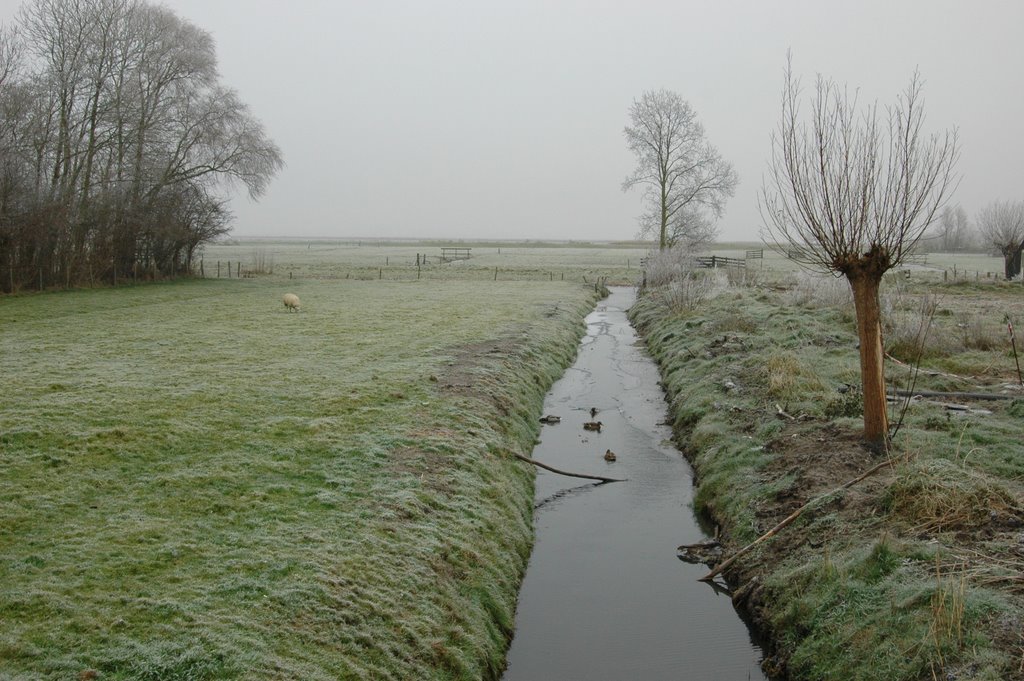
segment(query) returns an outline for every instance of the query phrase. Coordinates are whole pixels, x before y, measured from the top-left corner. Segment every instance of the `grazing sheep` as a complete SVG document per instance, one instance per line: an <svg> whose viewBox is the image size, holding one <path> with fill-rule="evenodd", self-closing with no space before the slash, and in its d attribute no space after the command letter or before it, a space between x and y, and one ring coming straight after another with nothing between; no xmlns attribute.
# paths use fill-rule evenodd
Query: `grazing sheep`
<svg viewBox="0 0 1024 681"><path fill-rule="evenodd" d="M283 303L287 311L293 311L300 312L300 301L298 296L291 293L283 295Z"/></svg>

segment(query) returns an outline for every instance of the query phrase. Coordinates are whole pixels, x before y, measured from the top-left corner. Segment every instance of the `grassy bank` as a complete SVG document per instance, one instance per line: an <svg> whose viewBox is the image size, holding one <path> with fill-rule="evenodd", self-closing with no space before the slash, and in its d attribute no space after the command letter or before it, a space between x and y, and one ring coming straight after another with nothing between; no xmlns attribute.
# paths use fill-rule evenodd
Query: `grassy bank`
<svg viewBox="0 0 1024 681"><path fill-rule="evenodd" d="M516 591L531 547L532 472L507 454L531 449L544 391L571 360L595 295L591 288L554 282L394 282L234 279L25 296L0 300L0 349L5 361L0 406L0 676L11 678L179 679L472 679L493 677L499 668L513 620ZM302 297L303 313L287 314L279 298L288 289Z"/></svg>
<svg viewBox="0 0 1024 681"><path fill-rule="evenodd" d="M832 285L823 279L800 289L787 286L730 288L688 313L656 293L643 298L631 313L661 367L677 436L693 463L698 482L694 506L721 526L729 553L756 538L811 499L828 495L781 533L739 561L727 575L736 587L735 597L771 635L776 645L769 665L793 679L1024 679L1024 457L1020 432L1024 406L1002 317L1009 310L1020 324L1019 288L1008 285L949 284L913 289L894 279L887 284L887 350L908 363L916 356L910 339L924 318L918 311L929 301L937 304L917 389L1004 392L1019 395L1016 400L968 403L969 411L947 408L952 398L911 402L892 451L893 466L842 493L826 494L882 461L858 444L862 417L853 313L842 295L825 300ZM892 383L907 385L907 369L891 362L887 373Z"/></svg>

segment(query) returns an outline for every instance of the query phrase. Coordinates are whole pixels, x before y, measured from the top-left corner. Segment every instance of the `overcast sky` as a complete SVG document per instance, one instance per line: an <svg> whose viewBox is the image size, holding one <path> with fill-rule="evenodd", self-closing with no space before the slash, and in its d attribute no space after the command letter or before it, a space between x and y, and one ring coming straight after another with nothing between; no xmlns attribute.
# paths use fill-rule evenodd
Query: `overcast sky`
<svg viewBox="0 0 1024 681"><path fill-rule="evenodd" d="M238 91L281 148L287 165L257 204L243 197L234 199L235 234L242 236L363 236L473 238L631 239L641 210L641 191L621 192L621 182L634 166L622 134L633 99L647 89L668 88L690 102L706 129L708 138L739 172L740 184L720 224L723 239L757 239L760 223L756 201L778 116L786 50L792 50L794 69L809 86L818 72L860 89L863 101L892 102L917 67L923 78L927 129L959 128L962 182L955 198L971 215L992 199L1024 199L1024 1L968 2L949 0L810 0L795 2L583 1L508 1L168 0L163 3L215 37L222 81ZM21 2L0 0L0 21L10 21Z"/></svg>

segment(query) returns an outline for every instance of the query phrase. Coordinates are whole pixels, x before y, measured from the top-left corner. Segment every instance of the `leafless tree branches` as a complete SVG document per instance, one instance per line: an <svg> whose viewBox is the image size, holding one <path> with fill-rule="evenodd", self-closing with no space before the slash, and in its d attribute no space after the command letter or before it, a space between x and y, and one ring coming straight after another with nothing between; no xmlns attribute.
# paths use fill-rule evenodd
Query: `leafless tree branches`
<svg viewBox="0 0 1024 681"><path fill-rule="evenodd" d="M934 247L946 253L954 253L968 247L972 241L970 224L965 210L960 205L950 206L946 205L942 210L939 219L931 237L935 242Z"/></svg>
<svg viewBox="0 0 1024 681"><path fill-rule="evenodd" d="M982 208L976 219L979 230L983 239L1000 251L1005 260L1005 275L1008 281L1021 273L1021 252L1024 247L1024 202L1020 201L996 201Z"/></svg>
<svg viewBox="0 0 1024 681"><path fill-rule="evenodd" d="M924 116L921 100L921 78L916 74L882 119L875 104L861 110L855 94L820 76L816 82L807 118L801 114L801 86L787 63L783 90L781 122L772 137L772 154L759 205L767 239L786 249L796 260L811 269L845 275L852 287L857 314L865 410L865 440L876 446L885 446L888 430L878 289L883 275L907 256L957 185L954 170L959 154L956 130L930 135L923 130Z"/></svg>
<svg viewBox="0 0 1024 681"><path fill-rule="evenodd" d="M7 206L0 227L1 265L60 286L86 277L105 278L137 268L169 275L188 265L198 245L227 231L229 214L218 191L226 184L239 184L254 198L261 196L282 164L280 151L235 92L219 84L212 36L163 7L140 0L30 0L20 11L16 34L0 34L0 140L5 152L6 184L0 186L0 206ZM14 274L2 283L16 285Z"/></svg>
<svg viewBox="0 0 1024 681"><path fill-rule="evenodd" d="M734 194L738 178L732 167L704 137L704 130L691 107L675 93L663 89L645 92L630 108L631 124L624 129L627 144L638 160L636 168L622 183L624 192L639 185L644 188L645 213L640 217L641 234L658 236L660 249L664 249L675 243L698 243L707 239L706 235L713 224L707 216L719 217L723 214L726 200Z"/></svg>
<svg viewBox="0 0 1024 681"><path fill-rule="evenodd" d="M921 79L916 73L907 88L887 110L887 121L880 119L877 104L860 111L856 95L819 75L811 102L809 122L800 115L800 83L787 66L782 102L782 119L772 138L772 152L767 180L761 191L760 211L769 239L793 252L799 261L813 269L850 275L860 270L876 278L902 261L933 220L957 184L954 168L959 156L956 131L927 135L923 129L924 118L921 100Z"/></svg>

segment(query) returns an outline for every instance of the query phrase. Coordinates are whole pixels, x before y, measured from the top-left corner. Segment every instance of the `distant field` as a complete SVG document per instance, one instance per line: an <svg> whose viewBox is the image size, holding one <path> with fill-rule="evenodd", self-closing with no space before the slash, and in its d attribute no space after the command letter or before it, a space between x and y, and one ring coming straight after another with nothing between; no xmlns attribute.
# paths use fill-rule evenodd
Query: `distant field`
<svg viewBox="0 0 1024 681"><path fill-rule="evenodd" d="M220 277L227 277L229 262L235 277L239 264L243 271L260 270L284 277L339 278L400 280L429 279L561 280L591 283L602 278L610 283L637 284L643 280L641 260L649 254L649 245L633 242L594 243L564 242L452 243L355 240L304 240L240 239L208 246L203 254L203 272L206 277L216 277L220 262ZM915 280L927 281L980 280L1002 278L1003 258L980 254L953 254L931 253L906 264ZM758 242L724 242L711 247L701 255L714 255L745 260L746 268L755 275L773 279L797 272L801 268L781 252ZM441 262L442 248L447 245L470 249L470 259ZM754 257L752 252L759 252L763 257Z"/></svg>
<svg viewBox="0 0 1024 681"><path fill-rule="evenodd" d="M506 454L530 449L543 392L574 354L582 318L596 298L592 288L556 281L366 281L277 277L220 279L0 298L0 352L5 359L0 426L0 678L72 679L92 670L102 679L363 679L478 678L501 662L514 611L515 591L531 546L532 473ZM299 247L282 251L279 260L316 270L316 259ZM302 313L286 313L280 295L290 289L302 298Z"/></svg>
<svg viewBox="0 0 1024 681"><path fill-rule="evenodd" d="M429 279L554 280L592 283L601 277L613 282L633 284L642 278L640 260L647 255L647 249L635 245L613 246L566 244L454 244L471 250L469 259L441 262L441 246L434 244L408 244L397 242L240 240L208 246L203 253L203 272L206 277L216 277L217 261L221 263L221 276L226 278L229 261L236 270L239 262L243 271L261 269L283 277L342 278L401 280Z"/></svg>

